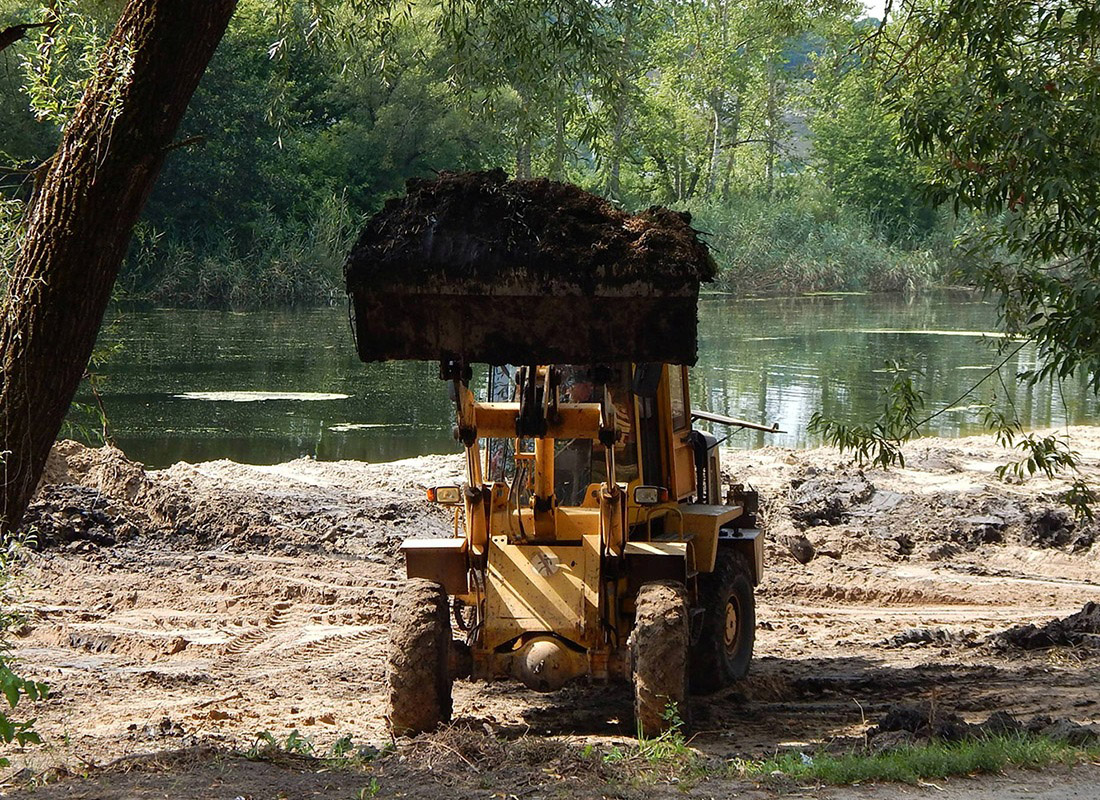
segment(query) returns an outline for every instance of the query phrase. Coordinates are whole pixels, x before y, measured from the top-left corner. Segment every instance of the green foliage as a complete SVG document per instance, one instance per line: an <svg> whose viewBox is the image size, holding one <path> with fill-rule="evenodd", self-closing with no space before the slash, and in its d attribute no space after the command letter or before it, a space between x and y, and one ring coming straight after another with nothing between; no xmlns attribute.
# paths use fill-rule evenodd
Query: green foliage
<svg viewBox="0 0 1100 800"><path fill-rule="evenodd" d="M265 730L256 733L252 743L244 753L246 759L261 761L277 761L295 758L317 759L323 762L328 769L354 769L362 767L375 758L380 752L374 748L357 745L349 734L340 737L327 749L319 750L311 737L303 736L297 729L293 729L285 738L279 739L269 731Z"/></svg>
<svg viewBox="0 0 1100 800"><path fill-rule="evenodd" d="M810 757L798 752L788 752L760 761L738 760L731 763L731 771L739 777L776 778L841 785L873 782L897 782L915 784L922 780L996 772L1010 766L1035 769L1055 764L1073 764L1096 759L1100 752L1097 748L1083 748L1047 738L1031 735L1005 735L949 743L938 741L895 749L872 755L857 753L838 755L820 754Z"/></svg>
<svg viewBox="0 0 1100 800"><path fill-rule="evenodd" d="M8 585L13 567L21 556L25 540L12 536L0 537L0 697L4 698L0 706L0 743L17 745L23 747L29 744L41 744L41 738L34 729L35 719L16 719L11 714L23 700L33 703L48 696L48 688L46 684L23 678L14 671L8 653L8 634L12 626L18 622L17 616L11 613L12 595ZM0 768L10 765L6 758L0 758Z"/></svg>
<svg viewBox="0 0 1100 800"><path fill-rule="evenodd" d="M313 756L315 748L312 739L302 736L296 727L281 741L274 736L271 732L266 730L257 732L251 745L245 753L245 757L251 760L272 760L285 755Z"/></svg>
<svg viewBox="0 0 1100 800"><path fill-rule="evenodd" d="M936 282L954 265L948 243L929 238L910 248L879 235L864 213L852 208L840 206L829 191L812 185L794 194L778 196L766 204L755 197L736 196L725 202L690 204L694 227L704 232L720 270L718 287L738 291L803 292L807 291L846 290L894 291L924 287Z"/></svg>
<svg viewBox="0 0 1100 800"><path fill-rule="evenodd" d="M729 283L741 290L897 289L927 284L945 268L940 240L926 238L928 209L910 202L910 161L888 139L890 117L849 63L824 69L827 59L849 47L860 6L845 2L662 2L568 0L550 5L476 0L448 3L341 0L330 4L243 0L203 79L149 202L118 284L121 296L166 305L237 307L329 302L340 292L340 263L362 219L412 178L439 170L508 166L513 173L570 179L634 208L660 202L691 208L711 235ZM13 131L2 146L14 171L1 184L0 232L6 264L17 245L19 217L33 181L27 171L47 158L120 7L117 1L66 0L41 8L0 0L0 9L14 18L54 20L0 55L15 76L0 86L0 125ZM808 170L805 118L815 118L816 159Z"/></svg>
<svg viewBox="0 0 1100 800"><path fill-rule="evenodd" d="M823 58L817 60L818 76L813 88L816 110L811 122L813 133L813 153L824 177L840 204L865 210L891 238L918 238L932 230L937 218L935 211L923 194L919 160L899 147L897 116L882 102L873 71L844 63L851 44L844 42L840 53L833 53L831 58L841 66L832 66Z"/></svg>
<svg viewBox="0 0 1100 800"><path fill-rule="evenodd" d="M904 456L901 445L916 435L923 421L917 417L924 404L924 396L915 386L913 377L920 374L895 361L887 364L887 371L893 376L890 385L883 391L884 397L882 410L875 422L849 424L825 417L819 412L814 412L808 425L808 432L819 436L826 444L836 447L842 452L853 454L860 465L870 464L884 468L894 465L904 466Z"/></svg>
<svg viewBox="0 0 1100 800"><path fill-rule="evenodd" d="M210 307L280 306L336 302L342 295L342 265L362 220L351 210L344 194L323 199L309 226L304 222L289 224L269 215L270 235L244 248L228 235L215 241L181 242L144 225L138 229L131 257L131 269L121 276L117 291L124 297L150 300L162 305Z"/></svg>
<svg viewBox="0 0 1100 800"><path fill-rule="evenodd" d="M377 796L381 789L381 786L376 777L371 777L368 786L361 789L355 794L355 800L365 800L369 798Z"/></svg>
<svg viewBox="0 0 1100 800"><path fill-rule="evenodd" d="M690 747L684 735L684 723L675 705L670 703L662 713L667 727L655 737L646 737L638 730L636 747L623 747L613 745L601 755L603 763L611 765L640 765L646 770L656 770L677 775L698 770L697 752ZM582 750L582 757L590 758L594 751L590 746Z"/></svg>
<svg viewBox="0 0 1100 800"><path fill-rule="evenodd" d="M1024 432L1019 421L987 404L983 410L985 426L996 434L999 443L1004 447L1021 451L1024 455L1017 461L998 466L994 472L1003 480L1010 476L1019 479L1040 475L1054 479L1066 474L1072 475L1071 485L1062 499L1080 519L1093 519L1095 515L1093 507L1097 499L1095 492L1079 474L1080 453L1072 448L1068 440L1057 434L1042 435L1034 432Z"/></svg>
<svg viewBox="0 0 1100 800"><path fill-rule="evenodd" d="M101 52L121 5L113 2L92 6L80 0L53 0L30 13L31 18L51 23L48 27L41 29L34 48L24 48L22 62L25 78L25 89L34 117L41 122L47 121L58 127L63 126L75 109L86 82L98 66ZM103 113L112 113L109 102ZM126 75L120 74L120 82Z"/></svg>
<svg viewBox="0 0 1100 800"><path fill-rule="evenodd" d="M928 164L932 199L983 215L967 243L987 264L975 281L999 298L1006 331L1023 334L1038 345L1040 365L1027 376L1034 381L1061 378L1083 369L1100 389L1100 198L1100 82L1096 43L1100 34L1100 17L1092 0L977 0L949 0L941 3L914 3L881 41L879 63L899 118L902 145Z"/></svg>

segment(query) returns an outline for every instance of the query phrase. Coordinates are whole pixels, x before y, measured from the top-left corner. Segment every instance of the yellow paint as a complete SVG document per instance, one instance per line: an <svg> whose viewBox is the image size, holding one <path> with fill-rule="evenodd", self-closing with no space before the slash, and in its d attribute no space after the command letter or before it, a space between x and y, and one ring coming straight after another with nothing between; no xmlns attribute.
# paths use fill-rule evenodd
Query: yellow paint
<svg viewBox="0 0 1100 800"><path fill-rule="evenodd" d="M490 542L486 599L486 616L482 642L492 650L524 633L553 632L579 644L591 646L598 642L598 575L599 565L598 536L589 536L579 545L539 544L510 544L502 537L493 537Z"/></svg>

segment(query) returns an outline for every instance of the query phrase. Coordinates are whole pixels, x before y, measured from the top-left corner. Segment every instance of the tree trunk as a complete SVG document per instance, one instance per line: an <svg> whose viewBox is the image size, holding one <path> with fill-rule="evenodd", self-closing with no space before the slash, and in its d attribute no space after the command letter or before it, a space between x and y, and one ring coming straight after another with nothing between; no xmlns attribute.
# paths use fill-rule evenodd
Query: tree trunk
<svg viewBox="0 0 1100 800"><path fill-rule="evenodd" d="M565 152L566 148L565 135L566 130L565 121L565 109L559 101L556 105L556 112L553 154L549 177L555 180L564 180L565 174Z"/></svg>
<svg viewBox="0 0 1100 800"><path fill-rule="evenodd" d="M770 55L767 67L767 90L765 128L768 141L766 145L765 172L766 196L770 199L774 194L775 175L775 166L777 151L778 122L777 117L778 104L777 99L777 73L774 55Z"/></svg>
<svg viewBox="0 0 1100 800"><path fill-rule="evenodd" d="M615 3L616 12L623 24L623 33L616 68L615 83L617 90L613 103L612 140L605 194L611 199L620 200L622 195L621 172L624 139L626 132L630 95L628 88L633 80L632 74L633 66L630 61L634 15L635 11L633 3L628 1Z"/></svg>
<svg viewBox="0 0 1100 800"><path fill-rule="evenodd" d="M532 151L531 136L525 132L521 132L517 143L516 154L515 178L519 180L526 180L531 178L531 161Z"/></svg>
<svg viewBox="0 0 1100 800"><path fill-rule="evenodd" d="M621 198L621 158L623 135L623 111L617 108L615 112L615 120L612 133L612 142L607 181L605 192L606 196L617 201Z"/></svg>
<svg viewBox="0 0 1100 800"><path fill-rule="evenodd" d="M742 96L738 93L735 100L730 126L728 151L724 173L721 198L724 202L729 200L732 176L736 162L736 153L740 131Z"/></svg>
<svg viewBox="0 0 1100 800"><path fill-rule="evenodd" d="M710 98L712 117L711 148L706 186L704 194L708 199L713 197L717 187L719 174L721 170L722 138L721 113L723 102L722 92L713 91Z"/></svg>
<svg viewBox="0 0 1100 800"><path fill-rule="evenodd" d="M1 531L17 528L83 375L132 232L191 97L233 13L237 0L129 0L29 207L26 226L7 289L0 326L0 434L3 438Z"/></svg>

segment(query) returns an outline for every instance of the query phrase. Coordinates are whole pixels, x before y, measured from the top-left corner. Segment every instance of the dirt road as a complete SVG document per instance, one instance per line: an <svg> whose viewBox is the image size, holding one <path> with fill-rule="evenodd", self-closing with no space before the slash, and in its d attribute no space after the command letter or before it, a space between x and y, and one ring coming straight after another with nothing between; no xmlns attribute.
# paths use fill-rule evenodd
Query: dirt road
<svg viewBox="0 0 1100 800"><path fill-rule="evenodd" d="M147 473L115 451L92 451L69 443L59 448L31 516L39 543L17 587L27 619L14 645L25 672L52 685L53 697L35 710L47 747L14 755L15 769L63 765L72 770L157 751L209 752L247 749L262 730L282 741L295 729L320 752L347 735L358 745L384 746L383 660L390 599L401 588L397 546L406 535L447 535L453 521L423 501L422 487L455 479L459 457L428 457L389 464L295 462L266 468L217 461ZM863 734L892 704L927 700L974 720L1000 709L1021 717L1045 715L1088 723L1100 720L1100 659L1095 648L1079 645L1031 649L991 637L1014 626L1065 617L1100 599L1100 540L1093 526L1074 524L1057 501L1061 485L1040 479L1006 485L992 474L1009 456L987 437L954 440L926 439L908 446L906 469L858 471L830 450L792 451L776 448L723 454L729 471L767 496L768 575L758 590L757 656L749 678L729 692L695 701L696 747L710 760L769 755L786 746L810 747ZM512 684L456 684L455 725L489 739L520 738L556 753L563 742L612 747L632 734L627 688L576 686L545 696ZM440 796L436 776L459 796L491 796L494 791L548 797L529 776L561 768L555 760L508 772L514 784L489 787L442 745L413 747L379 779L381 795ZM165 795L157 770L148 795L136 784L119 794L69 780L40 796L278 796L262 766L231 759L220 763L221 787ZM1069 431L1094 480L1100 476L1100 428ZM1094 786L1096 775L1085 771L1054 780L1066 792ZM332 788L286 796L357 796L333 776ZM1047 773L1027 778L1028 791L1040 792ZM580 782L600 796L604 782Z"/></svg>

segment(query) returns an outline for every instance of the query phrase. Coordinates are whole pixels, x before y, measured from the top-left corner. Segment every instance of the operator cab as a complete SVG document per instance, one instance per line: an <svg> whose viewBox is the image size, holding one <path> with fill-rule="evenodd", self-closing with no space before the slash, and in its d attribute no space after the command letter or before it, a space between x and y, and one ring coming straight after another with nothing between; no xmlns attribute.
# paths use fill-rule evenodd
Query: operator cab
<svg viewBox="0 0 1100 800"><path fill-rule="evenodd" d="M563 404L609 404L614 414L614 482L625 487L633 505L633 489L641 485L661 487L672 502L694 500L705 503L719 503L719 475L714 437L691 429L691 406L688 392L687 367L678 365L624 363L597 367L570 365L554 367L558 380L558 397ZM591 507L597 505L600 486L608 480L607 446L598 438L561 438L554 442L554 504L559 507ZM531 504L530 467L533 457L533 439L492 439L484 441L487 481L505 483L518 495L511 500L521 508ZM514 367L491 368L487 391L490 401L515 402L519 391ZM670 424L661 425L663 416Z"/></svg>

